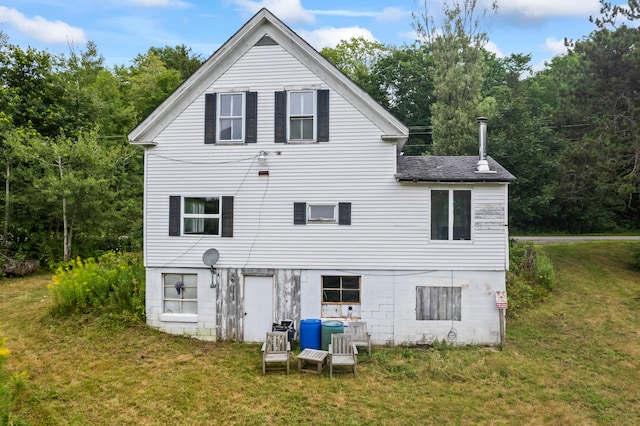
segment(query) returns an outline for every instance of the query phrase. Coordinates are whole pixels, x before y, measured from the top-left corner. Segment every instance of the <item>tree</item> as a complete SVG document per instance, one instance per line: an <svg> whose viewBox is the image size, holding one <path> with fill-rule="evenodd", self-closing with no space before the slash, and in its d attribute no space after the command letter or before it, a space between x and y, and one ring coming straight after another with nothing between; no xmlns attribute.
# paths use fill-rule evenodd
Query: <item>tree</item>
<svg viewBox="0 0 640 426"><path fill-rule="evenodd" d="M386 105L390 112L410 128L410 137L404 148L404 152L410 155L418 155L423 154L431 143L431 136L428 131L431 125L431 113L430 109L434 101L432 80L424 77L430 74L433 66L433 58L426 44L415 44L410 46L390 47L387 54L379 58L373 66L372 80L380 92L386 95Z"/></svg>
<svg viewBox="0 0 640 426"><path fill-rule="evenodd" d="M631 26L638 17L638 1L629 1L629 8L613 6L602 0L601 17L592 20L598 27L588 37L580 41L568 43L571 50L569 55L576 61L575 73L568 81L565 99L567 110L571 112L566 123L572 126L568 133L570 140L563 159L561 171L554 188L557 199L562 202L558 205L557 217L567 228L577 231L593 231L614 229L619 226L640 226L640 100L638 84L640 80L640 53L637 48L640 43L640 28ZM617 26L616 20L620 15L630 21Z"/></svg>
<svg viewBox="0 0 640 426"><path fill-rule="evenodd" d="M162 61L167 69L179 71L181 80L183 81L190 77L202 64L204 61L201 55L192 53L192 49L182 44L174 47L166 46L162 48L157 47L153 47L148 50L148 54L158 56Z"/></svg>
<svg viewBox="0 0 640 426"><path fill-rule="evenodd" d="M384 58L388 53L391 48L378 42L367 40L362 36L340 41L335 48L323 48L320 53L335 66L374 98L379 103L384 106L388 105L387 93L382 90L375 78L374 69L377 63Z"/></svg>
<svg viewBox="0 0 640 426"><path fill-rule="evenodd" d="M27 135L7 141L16 154L26 163L32 164L31 171L39 173L30 181L34 190L31 194L30 203L40 203L60 218L63 236L63 258L66 262L71 258L73 237L77 231L84 232L94 235L103 225L104 219L110 210L115 194L110 187L110 182L118 162L118 151L100 146L95 132L79 134L75 137L58 136L54 138L43 138L37 135Z"/></svg>
<svg viewBox="0 0 640 426"><path fill-rule="evenodd" d="M138 55L133 61L133 65L127 68L120 66L115 66L115 72L122 82L123 95L130 103L133 107L136 113L136 120L142 119L148 115L181 84L182 80L179 71L174 69L168 69L161 57L151 51L144 55Z"/></svg>
<svg viewBox="0 0 640 426"><path fill-rule="evenodd" d="M414 14L414 28L427 44L434 59L434 65L430 74L433 81L435 102L431 106L431 115L433 130L433 153L439 155L458 155L477 153L476 137L477 133L476 120L480 112L478 107L481 101L481 93L485 75L484 56L482 48L488 39L486 34L480 30L480 19L487 11L477 14L477 0L453 0L451 7L445 3L443 7L444 21L441 27L436 27L435 20L428 10L425 0L422 12ZM493 8L497 7L495 2Z"/></svg>

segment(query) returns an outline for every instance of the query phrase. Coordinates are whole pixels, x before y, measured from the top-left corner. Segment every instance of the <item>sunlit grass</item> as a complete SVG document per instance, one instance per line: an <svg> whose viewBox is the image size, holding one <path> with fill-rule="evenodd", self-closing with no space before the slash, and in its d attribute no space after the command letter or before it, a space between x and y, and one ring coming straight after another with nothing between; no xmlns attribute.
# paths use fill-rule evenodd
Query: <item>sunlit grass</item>
<svg viewBox="0 0 640 426"><path fill-rule="evenodd" d="M259 345L232 343L211 343L163 334L145 327L122 324L117 316L73 316L67 319L51 318L46 276L0 281L0 319L11 355L5 364L10 373L25 370L30 376L17 408L24 418L36 425L299 424L636 424L640 423L640 272L631 269L629 243L592 243L547 245L543 248L554 264L557 280L552 294L545 303L508 325L506 346L502 352L492 348L434 348L375 347L371 357L361 354L357 378L343 374L334 377L297 374L293 359L291 376L278 371L262 375Z"/></svg>

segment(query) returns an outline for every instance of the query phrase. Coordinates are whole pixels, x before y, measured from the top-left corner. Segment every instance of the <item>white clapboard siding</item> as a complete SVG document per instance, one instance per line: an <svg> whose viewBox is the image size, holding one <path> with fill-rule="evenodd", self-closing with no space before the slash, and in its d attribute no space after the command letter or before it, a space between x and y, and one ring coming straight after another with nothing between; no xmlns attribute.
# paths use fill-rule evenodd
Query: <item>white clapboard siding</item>
<svg viewBox="0 0 640 426"><path fill-rule="evenodd" d="M280 46L262 46L252 48L206 89L209 93L231 90L250 90L258 93L258 142L253 144L204 144L204 93L183 111L155 140L158 145L146 150L145 227L146 265L150 267L202 267L202 254L210 247L220 251L219 267L231 267L308 269L503 270L506 256L506 184L484 184L473 187L473 242L434 243L429 241L429 192L435 185L398 183L394 177L396 170L396 145L381 139L383 132L338 92ZM310 144L290 144L274 143L274 91L302 87L330 89L330 142ZM234 238L203 236L168 237L168 208L170 195L191 196L234 196ZM293 202L352 202L352 225L322 224L293 225ZM261 150L266 151L269 176L258 176L258 155Z"/></svg>

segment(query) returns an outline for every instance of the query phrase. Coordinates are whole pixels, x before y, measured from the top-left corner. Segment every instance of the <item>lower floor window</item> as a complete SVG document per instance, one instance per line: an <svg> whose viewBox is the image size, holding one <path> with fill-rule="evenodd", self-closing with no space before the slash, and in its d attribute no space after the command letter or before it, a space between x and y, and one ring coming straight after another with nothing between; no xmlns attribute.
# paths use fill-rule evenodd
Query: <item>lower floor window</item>
<svg viewBox="0 0 640 426"><path fill-rule="evenodd" d="M418 286L416 289L416 320L452 320L461 321L461 287L440 287Z"/></svg>
<svg viewBox="0 0 640 426"><path fill-rule="evenodd" d="M197 274L163 274L163 291L164 313L182 313L197 314Z"/></svg>
<svg viewBox="0 0 640 426"><path fill-rule="evenodd" d="M360 276L322 276L322 304L360 304Z"/></svg>

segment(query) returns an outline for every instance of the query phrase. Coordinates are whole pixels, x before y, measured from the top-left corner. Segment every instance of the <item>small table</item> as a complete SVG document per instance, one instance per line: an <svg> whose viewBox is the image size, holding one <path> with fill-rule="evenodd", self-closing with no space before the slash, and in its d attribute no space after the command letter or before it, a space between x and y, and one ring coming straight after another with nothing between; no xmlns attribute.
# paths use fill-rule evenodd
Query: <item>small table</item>
<svg viewBox="0 0 640 426"><path fill-rule="evenodd" d="M306 372L310 373L321 374L325 363L326 358L329 353L328 351L318 350L306 348L296 357L298 361L298 372ZM303 367L308 364L315 364L317 369L304 369Z"/></svg>

